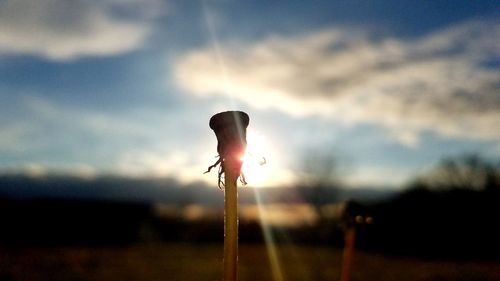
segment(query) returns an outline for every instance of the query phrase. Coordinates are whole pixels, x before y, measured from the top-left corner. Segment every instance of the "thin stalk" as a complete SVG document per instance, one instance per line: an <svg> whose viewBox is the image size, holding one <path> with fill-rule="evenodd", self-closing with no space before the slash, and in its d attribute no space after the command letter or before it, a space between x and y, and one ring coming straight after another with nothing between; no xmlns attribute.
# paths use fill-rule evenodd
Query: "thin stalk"
<svg viewBox="0 0 500 281"><path fill-rule="evenodd" d="M355 236L356 236L354 227L350 227L346 229L345 238L345 243L344 247L342 263L341 276L340 281L350 281L351 277L352 266L354 253L355 249Z"/></svg>
<svg viewBox="0 0 500 281"><path fill-rule="evenodd" d="M224 281L237 281L238 277L238 214L237 206L238 202L237 189L237 179L240 174L235 172L240 169L233 169L231 161L227 161L225 176L225 205L224 203L225 211L224 242Z"/></svg>

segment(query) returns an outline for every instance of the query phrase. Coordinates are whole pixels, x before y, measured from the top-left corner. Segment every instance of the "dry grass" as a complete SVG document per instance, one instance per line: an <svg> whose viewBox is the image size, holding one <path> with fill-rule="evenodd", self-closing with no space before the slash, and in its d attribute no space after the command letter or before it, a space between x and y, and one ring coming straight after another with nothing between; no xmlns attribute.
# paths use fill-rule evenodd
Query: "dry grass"
<svg viewBox="0 0 500 281"><path fill-rule="evenodd" d="M101 247L91 248L85 247L49 248L0 249L0 281L34 280L39 281L116 281L149 281L158 280L201 281L220 280L222 275L222 245L190 244L144 244L127 247ZM352 281L370 280L371 281L412 280L431 281L454 280L464 281L481 280L500 280L500 262L485 262L432 261L413 258L390 257L358 252L355 257ZM341 252L337 249L317 247L288 245L278 247L277 251L284 280L295 281L313 280L317 281L338 280ZM273 281L265 245L240 245L240 281Z"/></svg>

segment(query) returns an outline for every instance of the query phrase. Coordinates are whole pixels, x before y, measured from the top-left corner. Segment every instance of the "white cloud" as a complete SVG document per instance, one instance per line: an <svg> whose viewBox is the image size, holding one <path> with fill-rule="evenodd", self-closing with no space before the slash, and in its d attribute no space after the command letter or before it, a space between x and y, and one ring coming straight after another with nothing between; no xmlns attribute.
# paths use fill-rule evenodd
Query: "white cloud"
<svg viewBox="0 0 500 281"><path fill-rule="evenodd" d="M445 137L499 140L500 98L498 91L500 72L496 66L486 66L500 57L500 23L493 21L470 21L441 30L417 39L371 38L369 33L335 28L293 37L272 37L254 44L234 43L220 44L220 61L209 48L193 51L180 58L174 67L177 82L191 94L199 96L220 95L229 95L257 108L274 108L295 116L318 115L349 124L368 123L380 125L387 129L391 136L408 145L416 145L422 132L433 132Z"/></svg>
<svg viewBox="0 0 500 281"><path fill-rule="evenodd" d="M108 0L99 1L95 0L78 0L74 1L58 0L6 0L0 2L0 54L28 54L41 56L53 60L65 60L83 56L101 56L122 53L140 47L146 39L152 28L152 20L159 15L162 8L160 1L156 0L130 0L126 1Z"/></svg>
<svg viewBox="0 0 500 281"><path fill-rule="evenodd" d="M195 181L204 181L212 184L216 182L215 172L210 176L203 173L211 163L203 162L203 156L207 159L207 153L194 155L183 151L173 151L167 148L159 149L144 148L130 151L124 151L119 154L116 163L115 171L128 176L151 177L173 177L182 182L187 183ZM195 143L193 146L199 145ZM213 159L211 156L208 159Z"/></svg>

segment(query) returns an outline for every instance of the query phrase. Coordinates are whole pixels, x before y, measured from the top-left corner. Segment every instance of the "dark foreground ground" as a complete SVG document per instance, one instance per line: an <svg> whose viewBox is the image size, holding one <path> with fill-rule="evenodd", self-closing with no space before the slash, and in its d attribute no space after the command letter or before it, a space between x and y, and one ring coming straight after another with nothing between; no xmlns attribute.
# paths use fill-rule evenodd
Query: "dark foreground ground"
<svg viewBox="0 0 500 281"><path fill-rule="evenodd" d="M0 248L0 281L27 281L31 280L42 281L141 281L164 280L195 281L220 280L222 268L221 260L222 244L201 244L155 243L130 246L108 247L73 247ZM462 261L428 260L416 258L377 255L371 253L357 252L355 256L352 280L388 281L393 280L398 281L402 280L437 281L449 280L468 281L482 280L487 281L500 280L500 263L496 261ZM260 281L339 280L341 261L341 250L323 247L283 245L277 247L276 252L281 271L271 269L266 245L240 245L240 281Z"/></svg>

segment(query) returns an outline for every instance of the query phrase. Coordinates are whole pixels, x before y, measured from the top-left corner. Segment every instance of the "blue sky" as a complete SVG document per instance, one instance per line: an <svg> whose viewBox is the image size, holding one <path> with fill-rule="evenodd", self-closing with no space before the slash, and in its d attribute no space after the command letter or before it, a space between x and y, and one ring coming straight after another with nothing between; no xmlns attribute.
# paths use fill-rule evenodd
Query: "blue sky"
<svg viewBox="0 0 500 281"><path fill-rule="evenodd" d="M343 166L344 181L350 185L399 186L445 157L474 151L494 160L500 156L500 70L500 22L497 1L172 1L146 0L66 1L62 0L18 1L0 1L0 171L45 174L53 171L89 176L105 173L113 173L131 176L166 176L189 182L201 180L215 182L214 175L202 175L203 170L213 162L216 151L215 137L208 127L209 117L220 111L236 109L249 112L252 140L262 145L252 147L269 161L254 185L288 185L299 177L305 151L335 155Z"/></svg>

